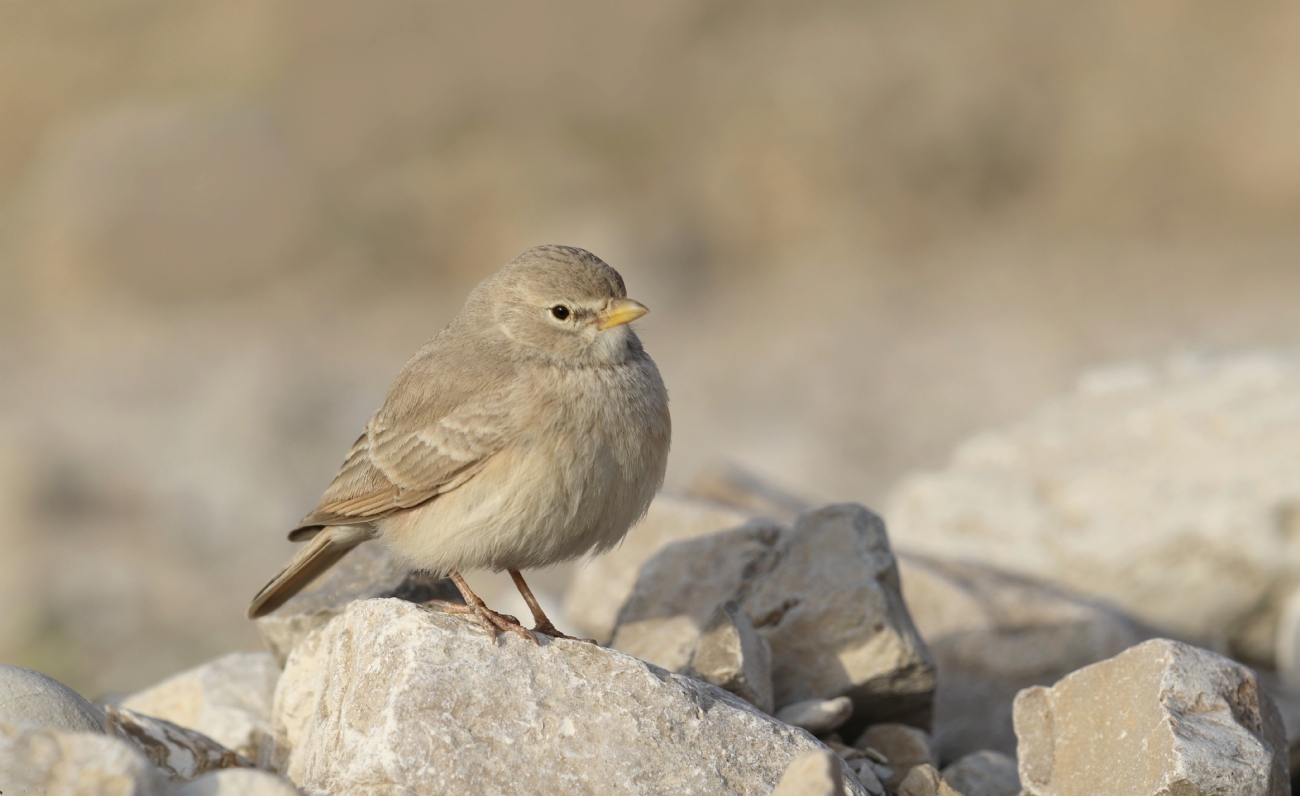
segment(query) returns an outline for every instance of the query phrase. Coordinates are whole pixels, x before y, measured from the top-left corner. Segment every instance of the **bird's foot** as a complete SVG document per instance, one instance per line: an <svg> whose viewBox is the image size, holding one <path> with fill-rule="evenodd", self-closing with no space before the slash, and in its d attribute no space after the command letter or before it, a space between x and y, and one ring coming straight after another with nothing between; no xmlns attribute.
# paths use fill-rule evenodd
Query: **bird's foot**
<svg viewBox="0 0 1300 796"><path fill-rule="evenodd" d="M573 640L588 643L594 645L598 645L594 639L586 638L580 638L567 635L557 629L549 620L545 618L537 622L532 632L545 635L553 639Z"/></svg>
<svg viewBox="0 0 1300 796"><path fill-rule="evenodd" d="M516 617L496 612L480 602L476 604L468 604L454 603L442 600L432 600L423 604L435 608L445 613L462 615L472 614L495 641L500 631L510 632L523 637L536 644L540 644L539 639L522 626Z"/></svg>

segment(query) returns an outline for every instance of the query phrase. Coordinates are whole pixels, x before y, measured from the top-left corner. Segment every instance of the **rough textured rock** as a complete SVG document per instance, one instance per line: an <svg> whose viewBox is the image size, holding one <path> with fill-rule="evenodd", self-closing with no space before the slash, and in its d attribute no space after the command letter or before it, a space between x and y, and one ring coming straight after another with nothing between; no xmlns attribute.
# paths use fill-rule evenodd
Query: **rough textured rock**
<svg viewBox="0 0 1300 796"><path fill-rule="evenodd" d="M109 705L105 711L109 733L131 744L165 775L175 781L187 781L204 773L224 768L253 766L251 761L224 747L205 735L164 720L140 714L125 708Z"/></svg>
<svg viewBox="0 0 1300 796"><path fill-rule="evenodd" d="M735 694L770 715L774 710L771 670L771 652L768 643L755 629L744 611L733 601L728 600L719 606L705 628L684 673Z"/></svg>
<svg viewBox="0 0 1300 796"><path fill-rule="evenodd" d="M102 710L60 682L33 670L0 664L0 721L41 727L70 732L105 732L105 717Z"/></svg>
<svg viewBox="0 0 1300 796"><path fill-rule="evenodd" d="M825 748L804 732L775 721L729 693L693 679L669 673L617 652L576 641L548 641L539 646L505 633L495 644L478 626L461 617L440 614L397 600L369 600L355 603L296 647L277 686L274 714L282 770L303 789L353 794L514 793L524 777L534 793L647 793L672 792L771 794L789 762L803 752ZM858 782L846 779L847 793L865 793Z"/></svg>
<svg viewBox="0 0 1300 796"><path fill-rule="evenodd" d="M892 775L886 778L885 785L890 790L896 790L912 768L923 765L938 766L938 759L929 734L918 728L895 723L886 723L870 726L857 740L853 746L862 749L872 748L887 757L887 764L893 771Z"/></svg>
<svg viewBox="0 0 1300 796"><path fill-rule="evenodd" d="M1047 404L1028 420L1005 430L978 435L958 448L945 470L912 476L893 492L886 509L896 545L902 550L988 563L1111 601L1138 619L1172 635L1220 648L1226 643L1235 655L1270 666L1279 605L1300 575L1300 367L1287 358L1256 356L1216 361L1181 359L1162 367L1103 371L1084 378L1078 391Z"/></svg>
<svg viewBox="0 0 1300 796"><path fill-rule="evenodd" d="M1019 775L1026 792L1035 796L1082 794L1109 796L1229 794L1244 796L1289 794L1286 741L1279 714L1248 668L1208 651L1165 639L1156 639L1068 675L1050 689L1038 686L1024 690L1016 699L1014 716L1019 745Z"/></svg>
<svg viewBox="0 0 1300 796"><path fill-rule="evenodd" d="M802 728L815 735L820 736L839 729L853 714L853 701L847 697L838 697L833 699L816 699L799 701L782 707L775 715L780 721Z"/></svg>
<svg viewBox="0 0 1300 796"><path fill-rule="evenodd" d="M135 748L120 739L99 733L70 732L0 721L0 790L7 796L22 794L48 794L54 796L163 796L168 792L168 782Z"/></svg>
<svg viewBox="0 0 1300 796"><path fill-rule="evenodd" d="M1011 755L1016 751L1011 707L1018 690L1033 685L1049 685L1076 669L1112 656L1154 635L1114 610L1035 581L976 564L955 563L914 555L898 554L903 597L916 626L936 659L939 675L935 698L934 737L939 759L948 762L980 749L994 749Z"/></svg>
<svg viewBox="0 0 1300 796"><path fill-rule="evenodd" d="M923 764L910 769L907 775L897 787L897 796L969 796L955 790L940 774L931 764Z"/></svg>
<svg viewBox="0 0 1300 796"><path fill-rule="evenodd" d="M810 751L802 754L788 765L771 796L844 796L842 765L840 758L830 751Z"/></svg>
<svg viewBox="0 0 1300 796"><path fill-rule="evenodd" d="M131 695L120 701L122 707L200 732L223 746L249 758L255 759L263 736L269 731L271 705L280 670L271 655L265 652L238 652L227 655L178 674L150 688Z"/></svg>
<svg viewBox="0 0 1300 796"><path fill-rule="evenodd" d="M720 605L741 596L749 578L771 569L779 556L778 545L784 532L782 526L759 520L735 529L670 545L643 565L634 590L621 610L611 646L669 670L680 671L688 664L702 632Z"/></svg>
<svg viewBox="0 0 1300 796"><path fill-rule="evenodd" d="M1016 760L999 752L987 750L968 754L942 770L942 777L951 787L965 796L1017 796L1021 791Z"/></svg>
<svg viewBox="0 0 1300 796"><path fill-rule="evenodd" d="M753 513L703 500L660 494L652 503L646 515L628 534L619 546L600 556L586 561L576 569L565 596L565 613L576 635L587 635L603 643L611 639L620 609L633 591L641 565L669 543L711 534L740 526L756 518Z"/></svg>
<svg viewBox="0 0 1300 796"><path fill-rule="evenodd" d="M316 582L274 612L257 620L257 628L267 648L281 668L294 646L311 631L326 624L352 601L371 598L396 598L418 603L434 599L463 602L460 593L449 580L436 578L423 571L413 569L380 543L370 542L358 546Z"/></svg>
<svg viewBox="0 0 1300 796"><path fill-rule="evenodd" d="M186 784L176 791L176 796L301 796L300 792L288 781L275 775L263 771L247 769L227 769L202 776Z"/></svg>
<svg viewBox="0 0 1300 796"><path fill-rule="evenodd" d="M701 629L721 601L736 599L771 646L774 696L777 706L808 699L849 696L856 706L848 730L854 733L869 722L897 720L928 726L934 683L934 664L910 617L900 593L897 566L881 519L857 504L831 505L802 515L792 532L760 522L735 530L670 545L643 566L634 591L621 611L612 646L667 668L682 667Z"/></svg>

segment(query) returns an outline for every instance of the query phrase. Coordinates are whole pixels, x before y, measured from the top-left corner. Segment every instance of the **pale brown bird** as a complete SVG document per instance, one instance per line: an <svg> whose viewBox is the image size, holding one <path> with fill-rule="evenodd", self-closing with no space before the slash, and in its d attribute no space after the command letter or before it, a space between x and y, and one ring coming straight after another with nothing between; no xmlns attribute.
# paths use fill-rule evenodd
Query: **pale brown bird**
<svg viewBox="0 0 1300 796"><path fill-rule="evenodd" d="M472 290L461 313L406 364L314 511L288 537L308 544L253 600L247 614L253 619L276 609L360 543L376 538L416 567L452 578L466 605L443 603L442 609L474 614L493 636L502 629L536 640L512 617L492 611L470 589L460 572L477 569L508 570L535 617L535 632L568 639L550 623L519 571L544 566L612 548L644 513L664 479L671 429L667 393L656 366L628 324L649 310L628 298L621 275L594 255L577 247L541 246L528 250Z"/></svg>

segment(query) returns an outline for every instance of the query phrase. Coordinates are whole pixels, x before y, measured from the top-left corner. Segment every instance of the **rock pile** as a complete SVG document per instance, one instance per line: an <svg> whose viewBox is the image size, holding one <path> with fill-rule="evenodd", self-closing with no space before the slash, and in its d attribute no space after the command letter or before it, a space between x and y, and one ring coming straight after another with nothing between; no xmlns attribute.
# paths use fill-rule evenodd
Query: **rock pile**
<svg viewBox="0 0 1300 796"><path fill-rule="evenodd" d="M870 721L905 721L928 727L935 680L934 662L911 620L901 594L897 568L881 519L859 505L834 505L803 514L790 532L773 524L754 523L735 530L671 544L644 564L634 590L620 613L611 646L669 669L687 671L713 615L730 601L742 607L752 626L771 649L771 689L778 708L802 701L848 697L854 705L845 730L856 733Z"/></svg>
<svg viewBox="0 0 1300 796"><path fill-rule="evenodd" d="M642 539L646 556L613 628L614 649L549 638L535 645L506 633L494 643L475 622L380 594L420 580L378 551L346 564L338 576L269 618L268 645L285 653L283 672L271 653L235 653L187 671L110 706L97 706L39 673L0 667L0 771L22 771L1 785L6 794L65 790L173 794L671 792L901 796L1009 796L1083 793L1285 793L1289 745L1277 710L1250 670L1214 653L1164 639L1139 643L1149 632L1116 612L1039 583L984 567L893 553L882 520L861 506L846 503L805 512L790 526L743 516L739 527L660 545ZM1030 686L1015 697L1013 742L1001 737L1002 708L1017 687L1048 678L1055 687ZM361 574L377 568L391 575L368 586Z"/></svg>

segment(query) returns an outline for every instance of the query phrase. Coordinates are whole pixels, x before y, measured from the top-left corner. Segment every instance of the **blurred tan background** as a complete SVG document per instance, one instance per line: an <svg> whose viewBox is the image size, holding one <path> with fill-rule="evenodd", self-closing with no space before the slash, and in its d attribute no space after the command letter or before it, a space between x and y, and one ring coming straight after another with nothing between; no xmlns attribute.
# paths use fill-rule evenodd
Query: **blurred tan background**
<svg viewBox="0 0 1300 796"><path fill-rule="evenodd" d="M796 493L875 504L906 471L939 462L964 435L1020 417L1092 364L1254 348L1295 349L1300 328L1300 6L1284 2L904 3L673 1L548 4L285 1L14 0L0 5L0 611L0 661L37 668L94 697L128 690L229 649L259 646L244 605L290 551L283 532L312 505L405 358L452 317L470 287L527 246L550 241L588 247L614 265L653 312L638 327L671 389L676 434L669 483L681 487L712 462L733 461Z"/></svg>

